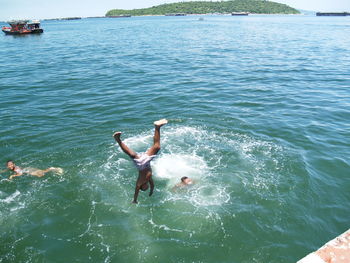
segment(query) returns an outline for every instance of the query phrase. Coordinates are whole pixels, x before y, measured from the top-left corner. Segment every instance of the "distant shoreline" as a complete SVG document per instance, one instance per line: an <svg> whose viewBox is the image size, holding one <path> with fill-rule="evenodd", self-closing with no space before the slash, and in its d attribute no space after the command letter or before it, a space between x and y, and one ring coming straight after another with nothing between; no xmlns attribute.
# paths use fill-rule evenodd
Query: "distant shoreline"
<svg viewBox="0 0 350 263"><path fill-rule="evenodd" d="M121 17L123 16L118 17L108 16L99 16L79 17L74 17L54 18L49 18L39 19L37 20L44 21L69 21L73 20L90 19L97 18L95 19L102 18L120 18L141 17L158 17L167 16L165 15L136 15L134 16L129 16ZM279 14L259 13L249 13L250 16L256 16L260 15L265 16L307 16L312 14L298 13L300 14L282 14L284 13ZM229 13L219 13L215 14L211 13L206 13L204 14L186 14L186 16L231 16L231 14ZM19 20L29 20L27 19L10 19L12 20L4 21L0 21L0 23L8 23L8 21Z"/></svg>
<svg viewBox="0 0 350 263"><path fill-rule="evenodd" d="M218 0L210 1L195 1L192 0L184 2L166 3L144 8L132 9L112 9L107 12L105 16L126 15L138 16L147 15L186 14L186 15L195 14L205 14L209 13L216 14L221 14L225 13L227 14L243 12L247 13L266 14L264 13L273 14L300 14L298 10L287 5L272 1L250 0L239 0L217 1Z"/></svg>
<svg viewBox="0 0 350 263"><path fill-rule="evenodd" d="M121 16L117 17L109 16L99 16L85 17L73 18L75 19L67 18L55 18L41 19L41 21L57 21L76 20L86 19L97 18L121 18L140 17L162 17L167 15L135 15L133 16L124 16L126 17ZM258 15L275 16L279 15L288 16L292 15L295 16L301 16L306 15L301 13L299 14L282 14L284 13L279 14L259 13L249 13L249 15L257 16ZM233 16L229 13L216 14L210 13L206 13L204 14L187 14L184 16Z"/></svg>

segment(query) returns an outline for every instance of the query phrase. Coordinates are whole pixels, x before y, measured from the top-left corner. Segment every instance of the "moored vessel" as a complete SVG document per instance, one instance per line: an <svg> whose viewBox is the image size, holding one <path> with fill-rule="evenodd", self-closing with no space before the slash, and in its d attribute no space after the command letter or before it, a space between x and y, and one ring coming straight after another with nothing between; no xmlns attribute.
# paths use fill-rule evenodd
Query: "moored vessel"
<svg viewBox="0 0 350 263"><path fill-rule="evenodd" d="M186 13L168 13L166 14L164 15L166 16L186 16Z"/></svg>
<svg viewBox="0 0 350 263"><path fill-rule="evenodd" d="M7 23L11 26L9 27L5 27L7 26L2 27L2 31L6 34L11 35L34 34L43 33L43 29L40 26L40 21L36 20L31 21L27 20L18 20L16 21L11 21Z"/></svg>
<svg viewBox="0 0 350 263"><path fill-rule="evenodd" d="M318 12L317 11L316 16L350 16L350 13L348 12Z"/></svg>
<svg viewBox="0 0 350 263"><path fill-rule="evenodd" d="M249 14L249 12L234 12L230 14L233 16L248 16Z"/></svg>
<svg viewBox="0 0 350 263"><path fill-rule="evenodd" d="M131 17L131 15L129 14L123 14L119 15L115 15L107 16L109 18L124 18Z"/></svg>

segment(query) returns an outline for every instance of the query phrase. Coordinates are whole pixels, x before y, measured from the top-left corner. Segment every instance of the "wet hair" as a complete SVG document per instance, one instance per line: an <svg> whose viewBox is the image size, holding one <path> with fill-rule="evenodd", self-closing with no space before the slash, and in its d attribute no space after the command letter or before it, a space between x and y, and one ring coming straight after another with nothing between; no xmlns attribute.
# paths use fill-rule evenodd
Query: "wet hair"
<svg viewBox="0 0 350 263"><path fill-rule="evenodd" d="M8 164L10 162L14 163L13 160L9 160L5 163Z"/></svg>
<svg viewBox="0 0 350 263"><path fill-rule="evenodd" d="M185 182L183 181L189 178L185 176L180 179L182 180L180 181Z"/></svg>

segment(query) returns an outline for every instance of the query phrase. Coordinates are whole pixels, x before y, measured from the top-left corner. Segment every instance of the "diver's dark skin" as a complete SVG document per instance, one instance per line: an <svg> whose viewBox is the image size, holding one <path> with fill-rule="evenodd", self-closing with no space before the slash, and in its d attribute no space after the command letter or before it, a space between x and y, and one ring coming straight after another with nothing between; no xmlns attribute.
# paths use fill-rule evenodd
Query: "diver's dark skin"
<svg viewBox="0 0 350 263"><path fill-rule="evenodd" d="M154 183L152 177L152 170L150 167L139 171L138 179L137 179L135 188L134 197L132 203L137 203L138 195L140 190L145 191L150 187L149 197L153 194L154 187ZM146 152L147 155L150 156L156 155L160 149L160 128L168 122L166 119L164 119L154 122L155 130L153 140L154 140L153 145ZM120 137L122 133L120 132L116 132L112 135L120 147L130 158L134 159L138 159L141 157L121 141Z"/></svg>

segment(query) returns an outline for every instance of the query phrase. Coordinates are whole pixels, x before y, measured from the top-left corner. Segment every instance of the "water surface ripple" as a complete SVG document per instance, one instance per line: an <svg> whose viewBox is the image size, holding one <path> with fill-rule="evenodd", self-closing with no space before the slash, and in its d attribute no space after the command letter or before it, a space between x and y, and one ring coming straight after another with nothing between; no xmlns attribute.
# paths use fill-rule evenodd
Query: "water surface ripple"
<svg viewBox="0 0 350 263"><path fill-rule="evenodd" d="M57 165L65 170L63 175L48 175L42 178L23 176L10 181L7 173L3 173L0 182L0 262L200 262L271 263L294 262L349 228L350 104L350 17L328 18L301 16L251 16L247 17L205 16L202 22L197 15L184 17L135 17L124 19L85 19L73 21L43 21L44 35L18 37L0 36L0 56L2 60L0 87L0 148L2 165L11 158L20 166L44 168ZM151 198L141 192L138 206L130 204L137 173L131 162L116 146L111 136L113 131L121 130L126 143L137 151L143 151L152 143L153 121L165 117L170 121L162 130L162 151L153 164L156 191ZM182 176L191 176L197 183L189 189L173 192L172 188Z"/></svg>

